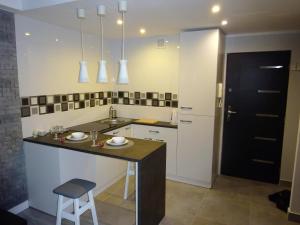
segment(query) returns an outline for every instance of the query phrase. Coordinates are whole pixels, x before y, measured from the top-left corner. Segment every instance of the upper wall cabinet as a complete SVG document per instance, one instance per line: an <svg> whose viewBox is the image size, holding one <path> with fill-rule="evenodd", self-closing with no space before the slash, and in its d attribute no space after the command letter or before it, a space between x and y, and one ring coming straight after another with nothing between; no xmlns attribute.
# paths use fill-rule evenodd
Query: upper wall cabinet
<svg viewBox="0 0 300 225"><path fill-rule="evenodd" d="M216 87L218 67L218 60L220 44L220 37L222 35L218 29L211 29L209 30L182 32L180 35L180 60L179 97L179 107L180 113L203 116L203 115L214 116L215 112L215 107Z"/></svg>

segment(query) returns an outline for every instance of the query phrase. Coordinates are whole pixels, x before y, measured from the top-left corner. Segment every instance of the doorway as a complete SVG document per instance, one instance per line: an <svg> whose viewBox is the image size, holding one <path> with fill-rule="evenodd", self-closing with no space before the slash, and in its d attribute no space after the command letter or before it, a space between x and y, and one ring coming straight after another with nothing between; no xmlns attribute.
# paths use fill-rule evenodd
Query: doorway
<svg viewBox="0 0 300 225"><path fill-rule="evenodd" d="M274 51L269 52L231 53L227 55L226 83L223 138L223 144L221 170L222 174L273 183L279 182L284 126L286 106L291 51Z"/></svg>

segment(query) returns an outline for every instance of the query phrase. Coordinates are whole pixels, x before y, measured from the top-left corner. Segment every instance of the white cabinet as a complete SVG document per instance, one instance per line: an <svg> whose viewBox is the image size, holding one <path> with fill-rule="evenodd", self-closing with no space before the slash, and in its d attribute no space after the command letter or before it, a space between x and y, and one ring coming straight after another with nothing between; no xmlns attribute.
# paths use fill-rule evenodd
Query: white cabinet
<svg viewBox="0 0 300 225"><path fill-rule="evenodd" d="M179 116L178 135L177 174L182 181L189 183L206 187L211 187L215 170L212 169L215 162L213 162L214 154L217 150L218 146L214 145L214 137L218 138L217 132L214 136L214 130L216 103L216 91L217 81L220 82L222 75L222 52L223 34L217 29L211 29L209 30L182 32L180 35L180 73L179 84Z"/></svg>
<svg viewBox="0 0 300 225"><path fill-rule="evenodd" d="M171 176L176 176L177 172L177 129L171 128L160 127L141 125L133 125L133 137L141 139L166 142L167 144L167 153L166 172L168 177Z"/></svg>
<svg viewBox="0 0 300 225"><path fill-rule="evenodd" d="M127 161L101 156L95 155L49 146L26 142L25 141L23 146L25 155L28 193L29 206L55 216L57 211L57 195L53 193L53 189L65 182L71 179L76 178L84 179L92 181L96 183L96 187L94 191L95 195L103 191L125 175L127 165Z"/></svg>
<svg viewBox="0 0 300 225"><path fill-rule="evenodd" d="M213 143L214 129L214 117L202 116L183 115L179 115L178 132L178 149L177 160L178 158L177 167L177 175L183 178L188 182L194 184L206 187L211 187L212 177Z"/></svg>
<svg viewBox="0 0 300 225"><path fill-rule="evenodd" d="M132 137L132 129L131 125L127 125L129 126L122 127L105 133L105 134L115 136L121 136L128 137Z"/></svg>
<svg viewBox="0 0 300 225"><path fill-rule="evenodd" d="M179 113L198 115L214 115L215 111L216 84L218 65L218 55L220 32L218 29L213 29L209 30L205 30L180 33L180 63L179 94Z"/></svg>
<svg viewBox="0 0 300 225"><path fill-rule="evenodd" d="M122 136L127 137L132 137L133 135L132 126L130 125L123 127L121 129Z"/></svg>

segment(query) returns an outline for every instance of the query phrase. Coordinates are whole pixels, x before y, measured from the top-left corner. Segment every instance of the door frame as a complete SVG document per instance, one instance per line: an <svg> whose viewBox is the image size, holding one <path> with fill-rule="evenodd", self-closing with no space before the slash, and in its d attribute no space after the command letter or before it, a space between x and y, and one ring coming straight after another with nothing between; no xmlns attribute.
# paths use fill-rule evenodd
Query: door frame
<svg viewBox="0 0 300 225"><path fill-rule="evenodd" d="M228 52L225 50L224 54L223 69L222 80L223 84L222 97L221 118L219 143L220 143L219 147L218 162L218 175L221 175L222 154L223 148L223 143L224 123L225 108L226 94L226 89L227 73L226 75L227 67L227 55L233 53L249 53L253 52L256 53L263 52L284 51L290 51L291 53L291 61L292 59L292 50L280 49L278 50L266 50L246 51L232 52ZM290 82L290 78L289 80L287 90L287 97L285 109L285 113L284 124L286 124L287 117L286 114L287 107L288 101L288 97ZM282 163L284 150L282 145L281 161L280 166L280 171L279 182L281 182ZM284 125L283 138L284 138L286 130ZM291 75L289 70L289 76Z"/></svg>

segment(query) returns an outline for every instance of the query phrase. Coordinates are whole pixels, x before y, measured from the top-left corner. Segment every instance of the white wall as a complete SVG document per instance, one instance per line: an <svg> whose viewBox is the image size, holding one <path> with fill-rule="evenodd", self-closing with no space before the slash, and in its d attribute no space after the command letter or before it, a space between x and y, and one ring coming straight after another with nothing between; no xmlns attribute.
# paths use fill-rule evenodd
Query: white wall
<svg viewBox="0 0 300 225"><path fill-rule="evenodd" d="M128 59L128 63L129 85L116 85L115 90L135 92L134 91L148 92L146 91L165 93L165 92L178 93L179 55L179 50L177 47L179 44L179 35L173 35L173 36L137 38L126 39L125 46L125 58ZM116 107L119 113L118 115L123 117L140 118L148 118L166 121L170 121L170 119L172 108L165 107L161 108L140 106L134 106L118 105ZM117 78L118 69L118 65L121 55L121 44L120 40L111 40L109 45L114 64L115 78ZM163 38L168 41L165 48L157 48L157 40Z"/></svg>
<svg viewBox="0 0 300 225"><path fill-rule="evenodd" d="M104 91L112 90L112 83L106 84L96 84L96 79L98 55L98 40L95 36L85 35L85 39L84 43L86 59L88 62L88 68L91 82L87 84L81 84L77 82L79 70L79 61L81 56L80 41L80 34L79 32L52 25L22 16L16 14L16 36L17 48L18 70L20 93L22 97L29 96L44 95L61 94ZM102 106L100 107L90 108L51 114L34 116L22 118L23 136L30 136L34 128L43 129L49 129L51 126L60 124L65 126L69 126L102 118L107 117L107 107ZM108 73L112 75L112 67L109 63L111 60L109 51L105 51L106 58L108 62ZM30 32L31 36L25 36L24 32Z"/></svg>
<svg viewBox="0 0 300 225"><path fill-rule="evenodd" d="M163 37L134 38L126 40L125 52L125 56L128 60L128 72L130 81L129 85L118 85L115 87L119 90L130 91L148 91L167 92L178 93L178 80L179 50L177 47L179 43L179 36L176 35L172 36L166 36L164 37L168 42L165 48L157 48L157 40ZM116 72L118 71L118 66L117 62L119 61L121 52L120 49L120 41L116 40L112 40L110 44L111 53L113 58Z"/></svg>
<svg viewBox="0 0 300 225"><path fill-rule="evenodd" d="M77 82L79 67L79 61L81 56L80 41L80 35L78 31L67 29L28 18L17 14L16 19L16 29L18 66L20 93L22 97L28 96L90 92L114 90L135 91L140 91L144 92L149 91L178 93L178 60L179 56L178 41L178 36L165 37L168 42L166 48L161 49L157 48L157 39L162 37L142 38L138 38L126 40L126 56L128 60L128 68L130 79L130 85L116 85L112 81L108 84L103 85L95 83L97 70L98 52L98 40L96 36L89 35L85 35L84 47L91 82L88 84L80 84ZM98 107L51 114L34 116L22 118L23 130L23 136L30 136L33 129L48 129L52 126L58 124L69 126L102 118L107 117L108 107ZM169 121L172 108L159 108L139 106L134 106L128 107L120 105L116 106L119 112L119 116L139 118L143 117ZM105 59L107 59L109 79L111 81L117 78L118 68L118 62L120 58L120 40L110 40L105 43ZM31 36L25 36L24 32L30 32Z"/></svg>
<svg viewBox="0 0 300 225"><path fill-rule="evenodd" d="M300 215L300 117L299 117L297 141L297 147L295 159L294 168L294 172L293 177L291 198L290 205L290 212Z"/></svg>
<svg viewBox="0 0 300 225"><path fill-rule="evenodd" d="M282 33L280 34L269 34L230 36L226 36L226 45L225 49L226 53L241 52L267 51L284 50L292 50L291 64L293 68L297 61L300 66L300 33L286 34ZM288 95L286 115L282 157L281 174L281 180L292 181L293 169L293 164L295 155L296 145L298 117L300 110L299 98L300 94L300 72L290 71Z"/></svg>

